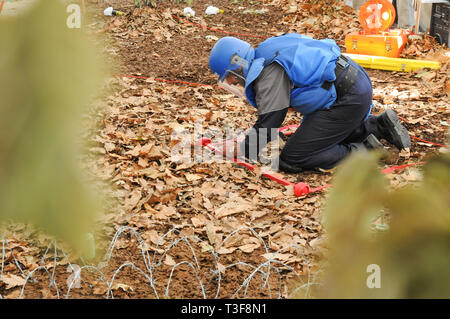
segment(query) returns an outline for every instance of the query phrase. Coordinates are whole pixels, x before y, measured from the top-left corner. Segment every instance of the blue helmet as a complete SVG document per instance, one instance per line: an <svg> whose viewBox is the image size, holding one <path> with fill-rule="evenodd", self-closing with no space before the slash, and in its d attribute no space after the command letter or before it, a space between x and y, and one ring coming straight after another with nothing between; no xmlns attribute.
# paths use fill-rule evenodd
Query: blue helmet
<svg viewBox="0 0 450 319"><path fill-rule="evenodd" d="M254 56L254 50L249 43L234 37L223 37L216 43L210 53L209 61L209 65L210 69L222 79L226 74L226 70L232 70L236 69L241 65L232 63L232 57L236 55L245 60L249 63ZM245 75L247 70L245 70L244 73Z"/></svg>

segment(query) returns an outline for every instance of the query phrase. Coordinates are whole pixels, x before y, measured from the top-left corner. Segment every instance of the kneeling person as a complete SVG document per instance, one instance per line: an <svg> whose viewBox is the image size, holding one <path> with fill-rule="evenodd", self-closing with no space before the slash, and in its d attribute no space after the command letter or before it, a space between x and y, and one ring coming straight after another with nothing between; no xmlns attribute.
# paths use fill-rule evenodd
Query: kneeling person
<svg viewBox="0 0 450 319"><path fill-rule="evenodd" d="M255 159L266 143L279 136L272 130L281 126L290 107L304 116L301 125L286 143L279 157L279 168L287 172L296 172L321 168L329 169L335 166L352 151L362 148L374 148L383 147L379 140L384 139L401 149L410 147L410 139L406 128L401 125L395 112L389 109L378 116L371 116L372 100L372 85L369 77L362 67L349 58L341 55L340 49L332 39L317 40L298 34L293 33L267 39L254 48L249 43L233 37L224 37L217 42L210 53L209 64L210 68L219 78L219 86L240 97L246 97L249 103L257 109L258 118L251 132L240 145L225 144L223 148L234 148L234 155Z"/></svg>

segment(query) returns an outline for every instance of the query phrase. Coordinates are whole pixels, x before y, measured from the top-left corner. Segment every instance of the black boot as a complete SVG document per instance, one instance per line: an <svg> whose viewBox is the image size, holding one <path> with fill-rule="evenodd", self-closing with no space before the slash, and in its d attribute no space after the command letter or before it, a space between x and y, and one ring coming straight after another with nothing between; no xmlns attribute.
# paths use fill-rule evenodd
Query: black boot
<svg viewBox="0 0 450 319"><path fill-rule="evenodd" d="M397 115L392 109L388 109L377 117L377 126L383 138L387 140L390 143L396 146L400 150L406 148L410 148L411 142L409 134L406 128L402 125L401 125Z"/></svg>
<svg viewBox="0 0 450 319"><path fill-rule="evenodd" d="M384 149L384 147L382 143L372 134L371 134L362 142L364 146L368 149Z"/></svg>

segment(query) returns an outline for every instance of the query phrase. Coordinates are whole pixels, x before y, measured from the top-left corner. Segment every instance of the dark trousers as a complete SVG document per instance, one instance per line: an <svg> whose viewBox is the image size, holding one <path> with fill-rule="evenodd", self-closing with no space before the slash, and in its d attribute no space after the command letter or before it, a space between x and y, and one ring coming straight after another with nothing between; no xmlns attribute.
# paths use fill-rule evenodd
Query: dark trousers
<svg viewBox="0 0 450 319"><path fill-rule="evenodd" d="M362 67L352 61L350 62L359 70L356 82L347 94L338 97L334 104L328 109L317 111L305 117L300 126L287 142L280 155L280 168L284 171L283 163L305 170L309 170L318 168L329 169L335 166L362 142L372 133L377 137L381 136L376 124L376 117L370 116L365 119L372 103L372 85L369 77Z"/></svg>

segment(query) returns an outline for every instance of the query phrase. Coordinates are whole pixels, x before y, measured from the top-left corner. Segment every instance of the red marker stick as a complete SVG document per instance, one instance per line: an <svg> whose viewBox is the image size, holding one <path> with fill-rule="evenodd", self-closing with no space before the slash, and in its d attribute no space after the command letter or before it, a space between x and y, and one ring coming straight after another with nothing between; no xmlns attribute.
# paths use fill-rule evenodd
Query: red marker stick
<svg viewBox="0 0 450 319"><path fill-rule="evenodd" d="M302 182L294 183L284 179L273 172L267 171L262 171L262 175L282 185L288 186L292 185L294 189L294 194L299 197L307 194L313 191L317 191L318 189L311 190L308 184ZM200 141L200 144L205 147L207 147L212 150L218 154L223 154L223 151L219 148L212 144L211 139L203 137ZM237 158L233 158L233 162L250 170L253 171L258 167Z"/></svg>

